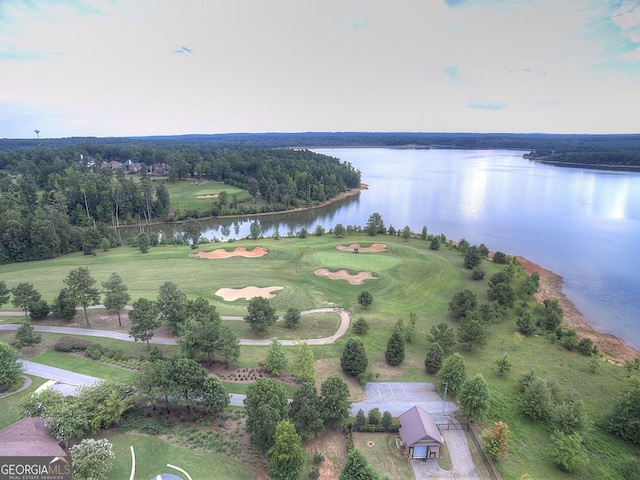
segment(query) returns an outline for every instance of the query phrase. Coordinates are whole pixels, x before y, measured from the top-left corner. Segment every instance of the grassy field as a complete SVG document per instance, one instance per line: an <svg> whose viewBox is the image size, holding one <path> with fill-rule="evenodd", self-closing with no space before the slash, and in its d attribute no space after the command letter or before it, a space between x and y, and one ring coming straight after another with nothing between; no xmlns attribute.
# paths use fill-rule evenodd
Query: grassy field
<svg viewBox="0 0 640 480"><path fill-rule="evenodd" d="M206 211L210 209L211 204L217 200L214 198L196 198L200 196L213 196L225 190L228 195L227 202L230 203L234 194L236 195L239 202L250 199L249 193L245 190L220 182L207 181L203 182L196 182L188 180L181 180L177 182L165 184L170 195L172 208L177 211L195 210Z"/></svg>
<svg viewBox="0 0 640 480"><path fill-rule="evenodd" d="M370 464L380 475L386 475L393 480L404 480L413 478L413 469L409 463L396 446L395 435L376 433L355 432L352 434L355 447L362 451Z"/></svg>
<svg viewBox="0 0 640 480"><path fill-rule="evenodd" d="M21 419L20 410L20 402L34 391L46 381L45 379L29 376L31 380L31 385L22 391L1 397L0 398L0 430L5 428Z"/></svg>
<svg viewBox="0 0 640 480"><path fill-rule="evenodd" d="M75 254L52 260L3 266L2 278L10 286L29 280L49 302L62 289L62 280L73 267L86 266L100 283L114 271L121 275L134 300L140 297L156 299L159 286L170 279L191 298L201 296L215 305L221 315L246 315L247 300L226 302L213 294L220 287L284 286L271 301L281 316L290 306L303 310L333 305L349 309L353 318L364 317L370 324L369 334L362 336L369 361L369 368L380 381L437 381L424 373L424 360L428 347L427 334L433 325L443 322L456 326L447 308L452 295L464 288L470 288L486 301L487 279L503 267L485 261L482 265L487 274L483 281L472 281L469 270L463 269L463 256L449 245L434 253L425 241L376 236L373 241L389 245L386 253L354 253L350 251L338 251L335 246L372 242L372 237L357 234L343 240L326 235L321 237L268 239L236 241L223 247L267 247L268 254L259 258L200 259L189 257L190 247L153 247L147 255L127 246L91 256ZM514 344L515 316L490 327L491 335L485 348L470 352L457 345L454 350L465 356L468 376L481 372L489 383L492 405L483 425L488 425L497 420L505 421L510 426L510 454L498 466L506 479L517 479L526 472L534 478L620 478L615 471L616 464L640 455L640 451L608 435L598 426L615 398L630 385L623 368L605 363L595 375L589 371L587 358L567 351L541 337L527 337L516 350ZM590 463L585 471L572 475L562 474L548 459L549 427L527 421L521 414L517 386L518 378L531 368L556 385L562 401L574 391L579 394L596 426L586 437L586 445L590 452ZM413 343L407 345L405 361L398 367L389 367L383 359L387 341L397 320L407 320L411 311L417 314L417 334ZM349 333L335 344L313 347L319 377L339 371L339 360ZM329 317L306 322L304 316L298 331L287 332L279 327L270 329L266 336L284 338L286 332L302 339L332 334L334 320ZM352 272L371 271L377 278L359 286L314 275L314 271L321 267L332 269L346 268ZM265 360L265 347L242 347L239 366L254 367ZM494 361L507 351L514 365L510 376L503 378L496 375ZM366 310L357 305L357 297L364 289L372 293L374 303ZM349 383L355 401L362 393L362 388L354 382ZM144 353L144 346L119 342L122 347ZM243 322L235 322L243 338L251 335ZM199 248L204 251L221 248L222 244L206 244ZM295 359L295 347L288 347L289 360Z"/></svg>

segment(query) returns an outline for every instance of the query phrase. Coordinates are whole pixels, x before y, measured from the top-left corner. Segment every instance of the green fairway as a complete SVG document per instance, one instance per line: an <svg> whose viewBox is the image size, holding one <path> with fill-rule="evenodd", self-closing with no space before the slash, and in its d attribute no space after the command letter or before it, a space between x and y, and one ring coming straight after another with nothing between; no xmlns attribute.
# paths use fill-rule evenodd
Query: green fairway
<svg viewBox="0 0 640 480"><path fill-rule="evenodd" d="M4 265L2 277L10 288L27 278L50 302L62 287L62 280L73 267L86 266L99 283L115 271L121 275L134 300L140 297L156 300L161 283L172 280L190 298L203 297L215 305L221 315L246 316L248 300L225 301L214 293L220 288L268 287L283 286L270 301L281 316L291 307L303 310L333 306L348 309L353 320L363 317L369 324L369 333L360 336L368 356L368 369L378 381L437 381L437 377L425 374L424 362L429 346L426 336L434 325L444 322L457 329L458 325L448 308L451 297L464 288L473 291L481 302L487 301L488 278L505 267L484 260L481 267L487 274L483 280L473 281L460 252L447 244L437 251L430 250L428 243L414 239L407 241L398 237L378 236L372 240L389 246L385 253L357 253L336 250L337 245L371 242L372 238L365 235L353 235L346 239L313 235L305 239L295 238L244 240L226 244L204 244L200 250L266 247L267 255L257 258L202 259L189 256L194 251L187 247L153 246L147 255L127 246L89 256L74 254L47 261ZM620 478L615 467L638 455L638 450L605 433L600 426L613 401L631 385L623 368L603 362L597 374L590 372L587 358L550 342L544 335L526 337L516 349L514 342L517 314L512 308L500 323L487 325L490 334L485 347L470 351L458 344L451 350L464 356L469 376L481 373L487 381L491 396L489 412L480 424L480 429L500 419L510 426L510 453L498 466L505 479L517 479L526 472L534 478ZM523 373L533 368L556 386L558 399L563 402L575 390L596 426L584 436L590 459L583 471L569 475L562 473L549 459L550 425L531 422L522 415L518 382ZM337 330L338 316L330 313L303 317L297 330L288 330L280 324L270 328L262 338L303 339L329 336ZM32 360L103 378L115 375L131 375L128 371L71 355L44 351ZM401 365L391 367L384 361L387 342L397 321L401 319L406 323L412 311L417 316L416 333L412 342L405 345L405 358ZM339 362L345 342L354 334L351 330L334 344L313 347L318 372L326 376L340 370ZM351 272L370 271L377 277L360 285L352 285L344 280L332 280L314 273L318 268L345 269ZM266 347L242 346L239 367L254 367L265 362ZM495 361L506 352L513 363L510 375L504 378L495 374ZM103 340L137 357L145 353L145 345ZM247 323L242 321L229 321L242 338L255 338ZM371 293L374 302L364 310L356 299L364 289ZM291 373L295 362L296 347L285 347ZM518 266L515 281L516 288L524 280L526 273ZM529 297L527 302L536 316L542 307ZM353 396L363 394L355 379L350 385ZM245 391L245 384L228 385L235 392ZM178 347L163 347L166 353L176 355Z"/></svg>
<svg viewBox="0 0 640 480"><path fill-rule="evenodd" d="M226 191L228 195L228 202L230 202L233 194L237 195L237 199L241 202L250 198L249 193L245 190L220 182L207 181L201 182L195 182L191 180L181 180L174 183L167 182L165 184L170 195L172 208L177 211L197 210L205 212L210 209L213 202L218 201L214 198L197 198L200 197L210 197L218 194L223 191Z"/></svg>

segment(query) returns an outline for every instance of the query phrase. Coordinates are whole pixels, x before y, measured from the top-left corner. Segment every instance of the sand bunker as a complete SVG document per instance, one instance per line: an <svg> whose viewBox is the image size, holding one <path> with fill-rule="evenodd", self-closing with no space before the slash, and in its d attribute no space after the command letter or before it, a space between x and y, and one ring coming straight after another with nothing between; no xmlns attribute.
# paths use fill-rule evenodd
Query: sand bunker
<svg viewBox="0 0 640 480"><path fill-rule="evenodd" d="M244 247L239 247L230 252L223 248L214 250L209 252L199 252L191 255L191 256L201 258L212 259L227 258L236 256L249 257L259 257L264 256L267 252L266 248L262 247L256 247L249 251Z"/></svg>
<svg viewBox="0 0 640 480"><path fill-rule="evenodd" d="M348 246L339 245L335 248L342 251L354 251L354 248L358 248L359 252L363 252L378 253L383 252L387 250L387 244L373 244L369 247L361 247L359 243L354 243Z"/></svg>
<svg viewBox="0 0 640 480"><path fill-rule="evenodd" d="M344 269L341 269L335 272L331 272L328 268L322 268L315 270L314 274L321 276L326 276L333 280L347 280L350 284L355 285L359 285L363 284L365 280L375 279L371 272L367 271L358 272L358 273L354 275L350 274L348 270Z"/></svg>
<svg viewBox="0 0 640 480"><path fill-rule="evenodd" d="M218 198L219 196L219 194L209 194L205 195L199 195L195 197L198 199L207 199Z"/></svg>
<svg viewBox="0 0 640 480"><path fill-rule="evenodd" d="M283 289L285 287L279 286L274 286L261 288L253 286L249 286L241 289L225 288L221 288L215 292L215 295L221 297L226 301L234 301L241 298L244 298L248 300L260 296L266 298L272 298L276 295L271 292Z"/></svg>

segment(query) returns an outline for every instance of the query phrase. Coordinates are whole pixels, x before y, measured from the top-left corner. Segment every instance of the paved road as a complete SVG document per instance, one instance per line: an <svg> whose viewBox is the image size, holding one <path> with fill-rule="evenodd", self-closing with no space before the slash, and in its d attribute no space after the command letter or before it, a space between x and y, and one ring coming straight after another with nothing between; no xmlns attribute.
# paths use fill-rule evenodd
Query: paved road
<svg viewBox="0 0 640 480"><path fill-rule="evenodd" d="M51 380L56 383L50 388L66 395L75 395L77 387L86 386L90 386L101 380L100 378L84 375L54 367L48 366L25 360L21 360L25 367L24 373L35 376ZM231 398L231 406L244 406L243 400L247 395L239 394L230 394Z"/></svg>
<svg viewBox="0 0 640 480"><path fill-rule="evenodd" d="M103 337L127 341L135 341L128 333L105 330L98 330L90 328L60 327L52 326L34 325L34 330L38 332L55 333L61 333L71 335L79 335ZM350 323L350 315L346 310L339 308L320 308L317 309L302 311L300 315L306 315L314 313L335 312L340 316L341 320L339 328L332 336L328 337L304 340L310 345L321 345L333 343L345 334L349 327ZM263 346L267 346L271 343L271 339L240 339L240 345ZM166 345L176 345L176 340L173 338L159 338L155 337L150 340L151 344ZM0 324L0 330L17 330L20 324ZM281 344L287 346L297 345L295 340L280 340ZM231 316L220 316L224 320L243 320L243 317ZM10 313L17 313L15 312L0 312L0 316L5 316Z"/></svg>

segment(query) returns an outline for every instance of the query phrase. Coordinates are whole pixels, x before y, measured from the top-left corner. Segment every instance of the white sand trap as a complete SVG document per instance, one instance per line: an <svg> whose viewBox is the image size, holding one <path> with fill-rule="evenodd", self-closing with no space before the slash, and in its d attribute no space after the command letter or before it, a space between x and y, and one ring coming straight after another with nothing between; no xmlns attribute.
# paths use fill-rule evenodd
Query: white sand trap
<svg viewBox="0 0 640 480"><path fill-rule="evenodd" d="M249 251L244 247L238 247L230 252L222 248L207 252L198 252L189 256L208 259L214 259L227 258L236 256L249 257L259 257L263 256L267 253L267 249L263 247L256 247Z"/></svg>
<svg viewBox="0 0 640 480"><path fill-rule="evenodd" d="M219 194L209 194L205 195L199 195L195 197L198 199L207 199L218 198L219 196Z"/></svg>
<svg viewBox="0 0 640 480"><path fill-rule="evenodd" d="M387 244L380 244L376 243L368 247L361 247L359 243L353 243L349 246L339 245L335 248L342 251L352 251L356 248L358 248L359 252L372 253L378 253L383 252L387 250Z"/></svg>
<svg viewBox="0 0 640 480"><path fill-rule="evenodd" d="M221 297L226 301L234 301L241 298L244 298L248 300L260 296L266 298L272 298L276 295L271 292L284 289L282 286L274 286L261 288L253 286L249 286L241 289L225 288L221 288L215 292L215 295Z"/></svg>
<svg viewBox="0 0 640 480"><path fill-rule="evenodd" d="M359 285L363 284L365 280L375 279L371 272L367 271L361 271L354 275L350 274L348 270L344 269L341 269L335 272L331 272L328 268L321 268L314 271L315 274L321 276L326 276L333 280L347 280L350 284L355 285Z"/></svg>

